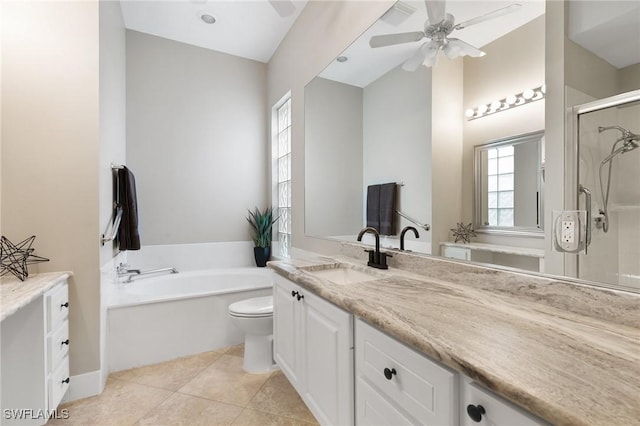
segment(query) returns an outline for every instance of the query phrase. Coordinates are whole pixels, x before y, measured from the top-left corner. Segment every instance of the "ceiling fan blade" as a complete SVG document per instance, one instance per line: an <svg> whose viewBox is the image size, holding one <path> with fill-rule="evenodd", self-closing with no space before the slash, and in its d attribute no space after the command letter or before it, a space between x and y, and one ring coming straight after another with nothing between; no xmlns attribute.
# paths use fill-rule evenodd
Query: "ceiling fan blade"
<svg viewBox="0 0 640 426"><path fill-rule="evenodd" d="M418 31L414 32L409 32L403 33L391 34L372 36L369 43L372 48L380 47L417 41L421 40L425 35L423 31Z"/></svg>
<svg viewBox="0 0 640 426"><path fill-rule="evenodd" d="M460 23L455 26L454 29L462 29L472 25L510 13L517 11L522 5L520 4L512 4L508 6L485 14Z"/></svg>
<svg viewBox="0 0 640 426"><path fill-rule="evenodd" d="M482 57L486 53L469 44L461 40L454 38L448 38L446 46L442 49L449 59L454 59L461 56Z"/></svg>
<svg viewBox="0 0 640 426"><path fill-rule="evenodd" d="M444 19L445 15L445 0L425 0L427 14L428 20L430 24L436 24L440 22Z"/></svg>
<svg viewBox="0 0 640 426"><path fill-rule="evenodd" d="M402 68L407 71L415 71L426 61L430 63L436 58L440 47L439 43L435 41L431 41L423 44L413 56L403 63Z"/></svg>
<svg viewBox="0 0 640 426"><path fill-rule="evenodd" d="M296 10L295 6L291 0L269 0L269 2L278 14L279 16L283 17L287 17L292 15Z"/></svg>

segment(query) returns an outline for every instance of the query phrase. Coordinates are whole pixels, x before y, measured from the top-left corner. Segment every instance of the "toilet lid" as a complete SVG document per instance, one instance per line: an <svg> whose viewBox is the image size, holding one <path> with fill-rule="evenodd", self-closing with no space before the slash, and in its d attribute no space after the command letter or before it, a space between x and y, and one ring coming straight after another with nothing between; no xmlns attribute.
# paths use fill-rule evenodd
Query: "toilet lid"
<svg viewBox="0 0 640 426"><path fill-rule="evenodd" d="M271 316L273 313L273 296L266 296L264 297L260 297L248 299L236 302L229 305L229 313L236 316L245 316L258 317Z"/></svg>

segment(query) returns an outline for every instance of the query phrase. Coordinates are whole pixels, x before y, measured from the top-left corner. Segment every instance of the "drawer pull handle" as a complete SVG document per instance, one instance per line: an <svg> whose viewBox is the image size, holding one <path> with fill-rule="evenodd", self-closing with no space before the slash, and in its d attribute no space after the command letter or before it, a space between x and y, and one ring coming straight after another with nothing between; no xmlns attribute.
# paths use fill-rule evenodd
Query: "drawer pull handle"
<svg viewBox="0 0 640 426"><path fill-rule="evenodd" d="M67 385L70 381L70 379L68 376L66 379L62 380L62 383L67 383Z"/></svg>
<svg viewBox="0 0 640 426"><path fill-rule="evenodd" d="M60 305L61 308L67 308L69 307L69 303L68 302L64 302L66 303Z"/></svg>
<svg viewBox="0 0 640 426"><path fill-rule="evenodd" d="M387 380L391 380L393 376L397 374L395 368L389 369L390 368L385 368L384 371L384 375Z"/></svg>
<svg viewBox="0 0 640 426"><path fill-rule="evenodd" d="M61 345L69 345L69 341L70 343L69 339L65 339L67 340L61 342Z"/></svg>
<svg viewBox="0 0 640 426"><path fill-rule="evenodd" d="M300 294L296 291L291 290L293 291L291 291L291 296L294 297L295 297Z"/></svg>
<svg viewBox="0 0 640 426"><path fill-rule="evenodd" d="M482 415L486 413L485 408L481 405L475 405L471 404L467 406L467 412L470 418L475 422L480 422L482 419Z"/></svg>
<svg viewBox="0 0 640 426"><path fill-rule="evenodd" d="M299 301L304 298L304 295L298 293L297 296L296 295L298 301Z"/></svg>

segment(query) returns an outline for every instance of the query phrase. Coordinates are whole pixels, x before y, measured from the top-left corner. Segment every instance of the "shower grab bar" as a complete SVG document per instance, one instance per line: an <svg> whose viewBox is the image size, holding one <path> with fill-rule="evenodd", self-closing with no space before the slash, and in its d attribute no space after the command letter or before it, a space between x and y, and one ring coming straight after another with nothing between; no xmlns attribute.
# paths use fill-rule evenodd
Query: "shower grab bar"
<svg viewBox="0 0 640 426"><path fill-rule="evenodd" d="M591 207L592 209L591 202L591 191L587 188L581 184L579 186L579 192L585 195L586 222L586 237L585 254L587 254L587 249L591 242L591 226L592 214Z"/></svg>
<svg viewBox="0 0 640 426"><path fill-rule="evenodd" d="M406 214L396 209L396 213L403 217L414 224L418 226L426 231L430 231L430 225L428 224L423 224L414 219Z"/></svg>

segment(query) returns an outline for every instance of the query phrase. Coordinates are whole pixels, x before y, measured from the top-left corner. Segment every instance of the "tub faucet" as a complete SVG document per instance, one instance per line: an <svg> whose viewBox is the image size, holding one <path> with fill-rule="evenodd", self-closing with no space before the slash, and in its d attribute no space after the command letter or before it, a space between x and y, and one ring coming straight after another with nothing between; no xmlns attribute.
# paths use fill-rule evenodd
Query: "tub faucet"
<svg viewBox="0 0 640 426"><path fill-rule="evenodd" d="M124 263L120 263L117 267L116 271L118 276L134 275L138 275L142 273L141 272L140 269L128 269L129 265Z"/></svg>
<svg viewBox="0 0 640 426"><path fill-rule="evenodd" d="M386 257L392 257L392 255L380 251L380 240L378 231L372 227L364 227L360 232L357 237L357 241L361 241L364 234L368 232L373 234L375 238L375 250L365 250L369 255L368 266L370 266L379 269L388 269Z"/></svg>
<svg viewBox="0 0 640 426"><path fill-rule="evenodd" d="M419 238L419 234L416 228L412 226L407 226L401 231L400 240L400 250L403 251L405 250L404 245L404 241L405 233L410 230L412 230L416 238Z"/></svg>

